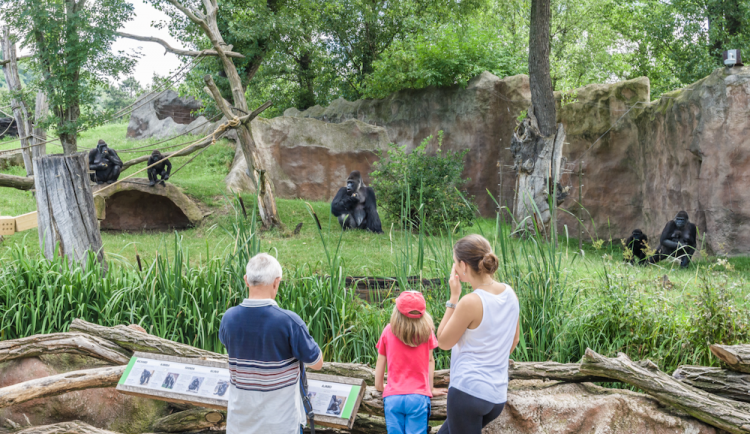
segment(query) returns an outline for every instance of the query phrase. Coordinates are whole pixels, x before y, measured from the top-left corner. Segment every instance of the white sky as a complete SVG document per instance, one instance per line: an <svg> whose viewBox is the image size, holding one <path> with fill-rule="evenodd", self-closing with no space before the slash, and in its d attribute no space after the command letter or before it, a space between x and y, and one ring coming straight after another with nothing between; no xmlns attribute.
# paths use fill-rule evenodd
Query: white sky
<svg viewBox="0 0 750 434"><path fill-rule="evenodd" d="M143 85L149 85L155 72L162 76L167 76L182 65L177 55L166 53L163 47L157 43L143 42L119 37L112 47L114 51L122 50L129 52L140 49L142 56L139 60L132 76ZM167 29L158 29L151 27L152 22L168 21L167 15L141 0L132 0L135 10L135 18L123 27L121 31L136 35L157 37L166 41L172 46L178 48L185 48L180 42L170 36Z"/></svg>

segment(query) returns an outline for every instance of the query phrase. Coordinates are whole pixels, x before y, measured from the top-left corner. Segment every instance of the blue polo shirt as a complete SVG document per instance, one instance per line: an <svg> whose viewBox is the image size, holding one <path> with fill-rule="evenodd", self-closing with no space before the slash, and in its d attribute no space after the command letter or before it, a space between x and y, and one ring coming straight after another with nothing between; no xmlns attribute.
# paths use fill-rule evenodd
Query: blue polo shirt
<svg viewBox="0 0 750 434"><path fill-rule="evenodd" d="M320 349L309 333L306 324L293 312L279 308L274 300L255 300L245 299L241 305L229 308L222 319L218 336L229 354L230 390L227 425L227 433L278 432L299 432L299 425L305 421L299 390L300 363L316 364L322 356Z"/></svg>

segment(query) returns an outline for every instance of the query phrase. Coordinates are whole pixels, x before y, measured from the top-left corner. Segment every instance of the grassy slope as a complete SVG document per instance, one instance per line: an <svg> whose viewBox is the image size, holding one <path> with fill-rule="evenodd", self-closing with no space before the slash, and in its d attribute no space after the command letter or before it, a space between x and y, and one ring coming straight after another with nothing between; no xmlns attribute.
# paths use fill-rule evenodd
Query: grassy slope
<svg viewBox="0 0 750 434"><path fill-rule="evenodd" d="M228 141L220 141L169 180L208 207L212 213L199 227L178 232L183 245L190 252L192 261L201 261L208 257L222 256L226 250L234 247L223 228L229 225L231 209L231 198L226 191L223 179L229 168L235 152ZM285 267L309 266L321 270L325 255L318 233L303 201L279 199L280 218L290 231L300 222L304 223L300 235L293 237L275 230L262 235L262 249L277 256ZM384 221L385 236L357 231L344 233L341 239L343 256L351 273L362 275L394 275L401 256L399 251L401 232L391 227L392 222ZM151 260L157 251L169 253L174 248L175 234L161 232L131 233L103 232L102 237L109 260L135 262L136 248L143 259ZM129 149L147 145L157 140L131 140L125 138L126 123L102 126L84 134L79 139L79 149L90 149L102 137L125 160L147 154L150 148L133 153L125 153ZM660 286L662 276L667 274L676 288L688 289L696 280L695 267L687 271L680 270L665 262L661 266L635 269L629 266L615 266L624 273L636 272L640 281ZM615 265L622 259L619 247L596 250L587 244L585 257L568 270L572 279L586 282L600 272L603 260ZM0 191L0 215L18 215L37 209L33 193L3 188ZM320 219L329 244L335 246L340 236L337 222L331 218L328 203L311 202ZM38 235L35 229L8 237L0 247L0 256L15 244L27 245L31 252L38 251ZM730 262L735 270L728 271L732 279L744 284L750 276L750 258L732 258ZM494 225L494 219L481 219L472 231L491 232ZM163 147L192 140L189 135L158 146ZM176 158L173 163L175 170L192 156ZM23 168L15 167L3 172L15 175L23 175ZM570 245L570 255L578 244L575 240L561 242L563 247ZM47 153L60 153L62 148L50 143ZM0 141L0 149L17 148L18 142L4 145ZM146 165L138 165L124 172L125 177ZM245 203L250 207L254 198L250 195L244 195ZM146 178L144 172L137 176ZM715 258L707 260L715 263Z"/></svg>

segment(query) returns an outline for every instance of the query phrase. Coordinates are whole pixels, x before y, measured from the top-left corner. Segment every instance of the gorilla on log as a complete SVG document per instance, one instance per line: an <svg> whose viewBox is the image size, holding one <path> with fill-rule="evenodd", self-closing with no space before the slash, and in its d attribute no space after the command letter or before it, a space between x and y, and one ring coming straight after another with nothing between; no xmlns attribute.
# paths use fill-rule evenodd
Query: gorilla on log
<svg viewBox="0 0 750 434"><path fill-rule="evenodd" d="M116 152L108 147L104 141L100 139L98 142L97 147L89 152L89 169L96 171L90 175L90 179L98 184L111 183L117 181L123 164Z"/></svg>
<svg viewBox="0 0 750 434"><path fill-rule="evenodd" d="M331 204L331 211L333 215L337 217L342 229L365 229L372 232L378 233L382 233L381 222L377 210L377 206L375 193L373 189L364 185L359 171L352 171L347 179L346 187L340 188L333 200Z"/></svg>
<svg viewBox="0 0 750 434"><path fill-rule="evenodd" d="M156 165L147 169L149 181L151 182L149 184L152 188L158 181L164 186L164 181L168 180L171 172L172 166L171 162L167 159ZM158 150L154 150L148 160L147 167L164 159L164 157ZM158 180L160 176L161 180Z"/></svg>
<svg viewBox="0 0 750 434"><path fill-rule="evenodd" d="M696 250L697 229L695 224L689 222L688 216L685 211L679 211L673 221L669 221L662 232L660 239L660 244L655 254L649 258L649 263L656 263L670 256L681 260L681 267L686 268L689 264L692 256Z"/></svg>
<svg viewBox="0 0 750 434"><path fill-rule="evenodd" d="M646 257L646 253L648 238L640 229L635 229L630 237L625 241L626 248L632 252L631 257L626 261L632 264L643 264L647 258Z"/></svg>

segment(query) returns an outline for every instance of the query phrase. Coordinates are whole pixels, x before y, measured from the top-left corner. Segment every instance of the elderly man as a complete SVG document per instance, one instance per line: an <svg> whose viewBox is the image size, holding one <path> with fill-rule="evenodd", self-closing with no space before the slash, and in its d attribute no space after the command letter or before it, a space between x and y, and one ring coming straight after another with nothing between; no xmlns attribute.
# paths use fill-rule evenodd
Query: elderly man
<svg viewBox="0 0 750 434"><path fill-rule="evenodd" d="M228 434L250 433L299 434L306 418L300 391L300 377L305 365L318 371L323 366L322 351L309 334L306 324L293 312L279 308L275 301L282 275L281 266L275 258L263 252L252 258L247 265L244 278L249 290L249 296L240 305L228 309L221 321L219 336L228 353L231 384L230 389L226 430Z"/></svg>

